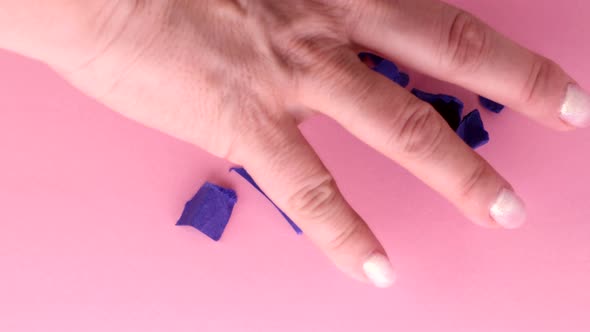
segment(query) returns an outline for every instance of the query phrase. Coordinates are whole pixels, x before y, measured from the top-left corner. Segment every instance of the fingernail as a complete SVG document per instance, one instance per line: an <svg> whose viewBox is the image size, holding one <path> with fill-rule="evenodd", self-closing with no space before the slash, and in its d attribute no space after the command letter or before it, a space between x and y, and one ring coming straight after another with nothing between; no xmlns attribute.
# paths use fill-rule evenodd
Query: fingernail
<svg viewBox="0 0 590 332"><path fill-rule="evenodd" d="M512 229L517 228L523 225L526 219L526 209L523 201L511 190L507 189L503 189L490 209L490 216L501 226L508 229Z"/></svg>
<svg viewBox="0 0 590 332"><path fill-rule="evenodd" d="M577 84L570 84L568 87L565 100L562 106L561 113L561 119L573 126L578 127L585 127L590 126L590 95L579 87Z"/></svg>
<svg viewBox="0 0 590 332"><path fill-rule="evenodd" d="M365 274L376 287L383 288L387 288L393 285L395 281L396 277L395 272L388 258L384 254L378 253L374 253L364 262L363 267Z"/></svg>

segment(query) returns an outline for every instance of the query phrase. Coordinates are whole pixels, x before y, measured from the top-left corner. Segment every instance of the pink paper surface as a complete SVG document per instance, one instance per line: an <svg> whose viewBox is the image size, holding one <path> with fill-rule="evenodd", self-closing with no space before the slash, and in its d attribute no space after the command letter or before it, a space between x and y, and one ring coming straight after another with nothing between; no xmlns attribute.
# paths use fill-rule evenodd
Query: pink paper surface
<svg viewBox="0 0 590 332"><path fill-rule="evenodd" d="M543 128L508 110L499 116L484 112L484 119L493 141L479 151L516 186L529 205L531 219L524 229L512 232L483 230L470 224L450 205L395 164L366 147L328 119L316 118L301 127L337 179L347 198L374 229L390 253L400 275L395 288L382 290L354 282L338 272L304 237L297 237L276 210L241 178L226 171L230 165L208 155L197 148L132 123L81 95L43 66L7 53L0 53L0 331L89 331L213 331L217 332L398 331L436 332L590 331L590 151L590 131L556 133ZM458 0L454 2L476 13L502 32L561 63L585 88L590 88L590 2L586 0ZM221 243L214 243L193 229L174 227L184 204L206 179L235 188L241 198ZM476 107L476 97L451 87L440 91L466 96L467 108ZM439 86L428 78L412 75L415 85L432 90Z"/></svg>

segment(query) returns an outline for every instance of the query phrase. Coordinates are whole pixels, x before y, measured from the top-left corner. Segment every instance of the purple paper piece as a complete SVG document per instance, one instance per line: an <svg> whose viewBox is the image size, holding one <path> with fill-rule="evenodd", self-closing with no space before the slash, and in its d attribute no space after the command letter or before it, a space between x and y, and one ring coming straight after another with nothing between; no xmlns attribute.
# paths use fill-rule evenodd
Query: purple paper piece
<svg viewBox="0 0 590 332"><path fill-rule="evenodd" d="M410 78L408 74L403 72L399 72L398 77L396 81L398 84L405 88L409 85L410 81Z"/></svg>
<svg viewBox="0 0 590 332"><path fill-rule="evenodd" d="M264 192L257 184L248 172L243 168L232 168L229 170L237 173L241 176L248 182L266 198L281 214L291 226L295 231L299 235L303 233L296 223L281 210Z"/></svg>
<svg viewBox="0 0 590 332"><path fill-rule="evenodd" d="M401 73L396 65L392 62L388 60L384 59L377 66L372 69L382 75L388 78L392 81L405 88L409 83L409 75L405 73Z"/></svg>
<svg viewBox="0 0 590 332"><path fill-rule="evenodd" d="M475 110L465 116L456 132L471 148L475 149L484 145L488 143L490 139L487 131L485 130L484 125L478 110Z"/></svg>
<svg viewBox="0 0 590 332"><path fill-rule="evenodd" d="M441 94L432 94L416 89L412 89L412 93L418 98L430 104L446 121L455 132L459 127L464 106L463 102L457 98L452 96Z"/></svg>
<svg viewBox="0 0 590 332"><path fill-rule="evenodd" d="M410 80L409 74L400 72L398 67L392 62L370 53L363 52L358 55L360 59L372 69L388 78L392 81L403 87L408 87Z"/></svg>
<svg viewBox="0 0 590 332"><path fill-rule="evenodd" d="M393 81L394 81L398 78L399 74L399 68L392 62L384 59L384 60L379 63L373 70L383 75Z"/></svg>
<svg viewBox="0 0 590 332"><path fill-rule="evenodd" d="M187 202L181 217L176 224L178 226L191 226L197 229L215 241L219 241L232 214L233 208L237 201L237 196L234 190L224 188L208 182L206 182L191 200Z"/></svg>
<svg viewBox="0 0 590 332"><path fill-rule="evenodd" d="M478 97L480 105L486 109L495 113L500 113L505 107L505 106L501 104L481 96Z"/></svg>

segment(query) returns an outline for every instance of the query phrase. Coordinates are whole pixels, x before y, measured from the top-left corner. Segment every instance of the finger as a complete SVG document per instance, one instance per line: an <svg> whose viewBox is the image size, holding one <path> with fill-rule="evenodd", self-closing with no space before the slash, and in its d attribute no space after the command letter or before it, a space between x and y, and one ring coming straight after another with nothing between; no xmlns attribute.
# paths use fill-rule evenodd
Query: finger
<svg viewBox="0 0 590 332"><path fill-rule="evenodd" d="M517 44L492 29L474 16L452 6L433 0L409 0L387 1L372 0L358 3L356 10L360 13L351 19L352 28L351 37L354 42L437 78L462 86L488 98L498 101L554 129L568 129L590 125L590 97L555 63Z"/></svg>
<svg viewBox="0 0 590 332"><path fill-rule="evenodd" d="M525 214L523 203L516 195L509 183L496 172L488 163L465 144L451 129L440 115L429 105L419 100L397 85L368 69L365 65L358 61L353 53L347 53L348 60L341 59L322 64L322 70L328 73L339 73L337 77L332 74L329 80L320 75L303 82L301 99L307 106L323 112L337 121L353 134L388 157L396 161L450 201L466 214L470 219L483 226L502 226L506 228L517 228L524 222Z"/></svg>
<svg viewBox="0 0 590 332"><path fill-rule="evenodd" d="M274 125L264 127L237 149L239 155L233 159L245 166L260 186L279 207L297 223L308 237L343 271L354 278L363 281L368 281L379 287L389 287L394 281L395 275L383 247L366 224L354 210L350 207L341 194L333 178L301 134L292 119L282 119L279 127Z"/></svg>

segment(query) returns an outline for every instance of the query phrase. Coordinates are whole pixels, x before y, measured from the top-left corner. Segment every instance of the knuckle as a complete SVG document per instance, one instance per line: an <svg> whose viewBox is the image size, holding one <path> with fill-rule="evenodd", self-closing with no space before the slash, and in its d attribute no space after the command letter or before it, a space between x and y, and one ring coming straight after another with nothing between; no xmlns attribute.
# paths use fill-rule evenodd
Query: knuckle
<svg viewBox="0 0 590 332"><path fill-rule="evenodd" d="M474 192L488 177L491 169L488 165L484 160L480 158L477 163L470 171L466 173L464 180L460 183L459 188L461 196L460 197L465 200L469 200L473 195Z"/></svg>
<svg viewBox="0 0 590 332"><path fill-rule="evenodd" d="M337 84L348 84L353 85L355 80L362 80L367 81L366 77L359 77L358 71L356 69L356 60L355 55L347 51L341 51L339 47L334 47L331 51L329 56L322 59L315 63L315 66L310 67L311 71L307 72L313 79L314 77L323 82L340 82Z"/></svg>
<svg viewBox="0 0 590 332"><path fill-rule="evenodd" d="M266 14L264 20L267 27L273 31L268 40L271 52L285 65L297 68L301 67L306 68L322 62L333 54L334 49L346 46L346 30L342 23L343 18L346 14L345 5L337 3L326 4L321 1L311 1L301 7L285 2L277 2L259 14Z"/></svg>
<svg viewBox="0 0 590 332"><path fill-rule="evenodd" d="M286 42L285 50L281 52L279 56L292 70L292 73L296 74L303 75L309 79L314 79L322 81L333 80L344 73L350 72L351 65L356 59L351 56L350 52L339 41L321 36L307 36L309 37L296 38Z"/></svg>
<svg viewBox="0 0 590 332"><path fill-rule="evenodd" d="M322 61L331 54L331 48L327 47L328 41L321 36L317 35L312 36L290 36L283 40L279 40L277 43L277 53L284 62L300 67L308 66Z"/></svg>
<svg viewBox="0 0 590 332"><path fill-rule="evenodd" d="M207 116L216 118L221 125L216 127L205 121L200 122L200 135L207 134L205 139L218 141L224 144L223 154L223 158L237 164L245 164L251 157L252 151L271 155L273 159L268 161L268 165L281 165L286 161L282 160L296 147L296 143L289 140L284 130L286 124L280 121L289 121L289 119L283 119L275 114L260 102L247 97L239 98L239 94L234 94L236 99L232 101L230 105L224 105L230 112L219 111ZM224 135L211 135L213 128L220 128L224 131ZM270 153L268 149L276 149L283 153ZM230 100L231 96L223 99Z"/></svg>
<svg viewBox="0 0 590 332"><path fill-rule="evenodd" d="M548 85L551 81L551 78L560 71L560 67L553 61L544 57L538 57L531 66L530 73L525 85L522 93L523 99L527 102L533 102L540 96L545 95Z"/></svg>
<svg viewBox="0 0 590 332"><path fill-rule="evenodd" d="M335 205L338 195L338 190L332 177L328 174L313 178L306 179L304 184L288 199L288 206L290 210L297 211L299 217L311 221L319 221L328 219L336 212Z"/></svg>
<svg viewBox="0 0 590 332"><path fill-rule="evenodd" d="M481 21L469 13L462 11L458 11L451 20L447 38L446 45L443 49L443 57L451 70L470 71L474 71L485 61L491 50L489 41L490 37L490 29Z"/></svg>
<svg viewBox="0 0 590 332"><path fill-rule="evenodd" d="M400 121L397 125L399 129L393 133L388 146L397 146L403 156L412 159L426 159L434 155L442 143L445 128L442 120L436 111L429 106L420 102L420 107L414 111L405 119Z"/></svg>
<svg viewBox="0 0 590 332"><path fill-rule="evenodd" d="M327 87L336 91L346 91L347 96L354 105L367 105L371 100L375 98L375 93L380 85L380 81L375 79L371 71L364 70L358 70L357 65L354 60L342 58L336 59L331 63L324 67L323 71L318 71L316 78L321 82L329 82Z"/></svg>
<svg viewBox="0 0 590 332"><path fill-rule="evenodd" d="M348 245L353 242L354 238L362 232L362 227L363 225L360 221L356 220L345 224L341 226L335 234L327 243L327 248L332 251L340 251Z"/></svg>
<svg viewBox="0 0 590 332"><path fill-rule="evenodd" d="M367 24L378 22L386 23L396 19L396 15L403 11L403 0L367 0L363 1L347 0L343 0L348 2L348 6L342 6L343 8L347 8L345 17L347 18L345 23L348 28L348 35L353 37L360 36L368 30L366 29L371 27Z"/></svg>

